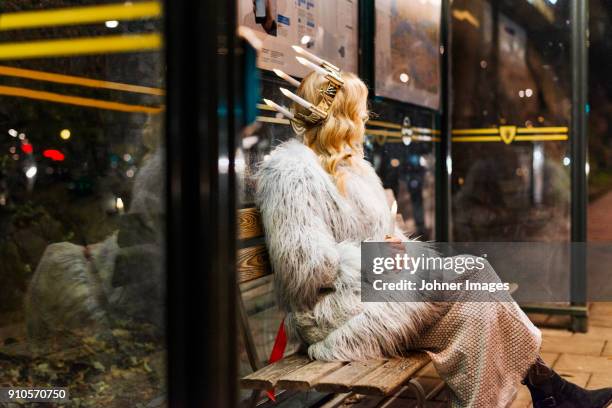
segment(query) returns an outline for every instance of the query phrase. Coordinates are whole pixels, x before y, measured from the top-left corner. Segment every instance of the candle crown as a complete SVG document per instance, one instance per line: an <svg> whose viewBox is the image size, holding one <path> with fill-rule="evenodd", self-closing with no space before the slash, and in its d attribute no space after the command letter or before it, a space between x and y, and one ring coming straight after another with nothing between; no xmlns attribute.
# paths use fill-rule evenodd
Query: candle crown
<svg viewBox="0 0 612 408"><path fill-rule="evenodd" d="M327 81L322 85L320 90L321 100L316 104L306 100L291 92L281 87L281 92L295 103L307 110L307 113L295 112L290 112L285 108L271 101L266 101L266 104L287 117L291 122L293 129L299 134L303 133L307 127L311 127L318 126L326 120L336 95L339 90L343 87L344 83L340 69L334 65L323 59L298 46L293 46L294 51L300 56L296 56L299 63L325 77ZM272 70L281 78L296 87L300 87L300 82L285 73L279 69Z"/></svg>

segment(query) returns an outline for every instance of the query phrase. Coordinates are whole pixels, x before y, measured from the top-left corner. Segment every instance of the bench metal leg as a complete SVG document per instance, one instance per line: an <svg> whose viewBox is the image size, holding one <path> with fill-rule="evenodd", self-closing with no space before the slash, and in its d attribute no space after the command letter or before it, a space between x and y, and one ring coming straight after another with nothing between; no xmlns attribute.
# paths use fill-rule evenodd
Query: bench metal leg
<svg viewBox="0 0 612 408"><path fill-rule="evenodd" d="M421 384L419 383L417 379L411 379L408 383L408 387L415 393L417 401L417 407L420 408L425 408L425 405L427 398L426 394L425 396L425 391Z"/></svg>
<svg viewBox="0 0 612 408"><path fill-rule="evenodd" d="M442 381L437 385L427 394L417 378L413 378L408 381L407 385L403 386L394 394L381 400L377 406L377 408L386 408L392 405L393 402L398 399L400 395L410 389L415 395L417 402L417 408L425 408L426 402L436 396L444 387L445 383Z"/></svg>
<svg viewBox="0 0 612 408"><path fill-rule="evenodd" d="M429 394L427 394L426 399L427 400L433 399L439 393L443 390L446 385L443 381L439 381L441 382L431 390Z"/></svg>
<svg viewBox="0 0 612 408"><path fill-rule="evenodd" d="M398 399L398 396L410 388L407 386L402 386L397 392L392 395L385 398L379 402L379 405L377 405L377 408L386 408L390 406L394 401ZM421 405L418 406L421 408Z"/></svg>
<svg viewBox="0 0 612 408"><path fill-rule="evenodd" d="M584 333L588 332L588 316L572 316L571 319L571 328L573 332Z"/></svg>
<svg viewBox="0 0 612 408"><path fill-rule="evenodd" d="M425 391L419 382L415 379L411 379L406 385L401 387L397 392L392 395L385 398L379 402L378 408L386 408L390 406L398 399L400 395L408 390L412 390L416 397L417 403L417 408L425 408L425 403L428 397L425 395Z"/></svg>
<svg viewBox="0 0 612 408"><path fill-rule="evenodd" d="M349 393L344 393L336 395L336 396L324 404L319 407L320 408L335 408L339 406L348 398L356 394L353 392L347 392Z"/></svg>

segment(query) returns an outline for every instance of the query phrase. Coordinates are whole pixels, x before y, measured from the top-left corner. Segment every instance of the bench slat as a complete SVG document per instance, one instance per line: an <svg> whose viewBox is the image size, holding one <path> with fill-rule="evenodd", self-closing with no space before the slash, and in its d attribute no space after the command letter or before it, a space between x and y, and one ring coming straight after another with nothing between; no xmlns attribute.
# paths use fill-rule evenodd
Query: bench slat
<svg viewBox="0 0 612 408"><path fill-rule="evenodd" d="M247 282L271 274L267 252L264 245L258 245L241 249L238 250L237 259L237 266L239 283Z"/></svg>
<svg viewBox="0 0 612 408"><path fill-rule="evenodd" d="M314 361L309 364L299 369L282 376L277 383L277 387L281 389L305 391L310 389L318 380L330 373L343 367L346 363L342 362L334 362Z"/></svg>
<svg viewBox="0 0 612 408"><path fill-rule="evenodd" d="M307 356L298 354L293 354L261 369L241 379L240 383L243 388L251 389L268 390L274 388L279 378L304 366L305 366L311 362Z"/></svg>
<svg viewBox="0 0 612 408"><path fill-rule="evenodd" d="M385 363L387 361L382 359L380 360L356 361L350 363L321 379L315 386L316 390L323 392L338 393L345 393L350 391L352 385L357 381Z"/></svg>
<svg viewBox="0 0 612 408"><path fill-rule="evenodd" d="M264 233L259 212L255 207L250 208L238 209L238 239L242 240L261 237Z"/></svg>
<svg viewBox="0 0 612 408"><path fill-rule="evenodd" d="M397 390L421 368L425 366L430 360L426 354L421 352L414 352L405 358L401 358L390 360L353 384L352 390L360 394L385 396Z"/></svg>

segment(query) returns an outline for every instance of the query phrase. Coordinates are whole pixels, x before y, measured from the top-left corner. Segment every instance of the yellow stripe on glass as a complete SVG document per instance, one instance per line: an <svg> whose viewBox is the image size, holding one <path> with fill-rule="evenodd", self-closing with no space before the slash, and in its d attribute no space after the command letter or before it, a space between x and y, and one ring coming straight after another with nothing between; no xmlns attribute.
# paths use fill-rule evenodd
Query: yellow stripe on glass
<svg viewBox="0 0 612 408"><path fill-rule="evenodd" d="M567 133L569 129L566 127L516 127L516 134L533 133ZM471 129L456 129L452 130L452 135L466 135L495 134L499 134L499 128L475 128Z"/></svg>
<svg viewBox="0 0 612 408"><path fill-rule="evenodd" d="M548 142L568 140L569 139L568 135L558 134L552 134L550 135L516 135L512 140L512 142ZM455 142L500 142L504 140L499 136L453 136L452 141Z"/></svg>
<svg viewBox="0 0 612 408"><path fill-rule="evenodd" d="M10 13L0 14L0 31L56 26L84 24L103 22L111 20L130 20L154 18L161 16L162 11L160 3L156 2L143 2L137 3L127 2L116 4L65 8Z"/></svg>
<svg viewBox="0 0 612 408"><path fill-rule="evenodd" d="M416 127L412 127L413 133L410 137L412 140L419 141L439 142L441 138L429 135L439 135L440 131L436 129L432 129ZM366 135L375 136L382 138L394 138L401 142L402 134L400 131L396 131L381 129L373 129L369 127L366 130ZM401 125L389 122L374 120L369 120L367 123L368 126L375 126L390 129L402 129ZM284 118L278 118L266 116L258 116L257 121L264 123L283 124L290 125L290 121ZM275 111L275 109L264 104L257 104L257 108L264 111Z"/></svg>
<svg viewBox="0 0 612 408"><path fill-rule="evenodd" d="M4 66L0 66L0 75L23 78L51 82L64 84L85 86L88 87L114 90L162 96L164 94L164 89L121 83L100 80L83 77L59 74L55 73Z"/></svg>
<svg viewBox="0 0 612 408"><path fill-rule="evenodd" d="M550 127L519 127L502 125L498 128L484 128L462 129L456 129L452 131L452 142L502 142L509 144L515 141L563 141L568 140L568 134L569 128L564 126Z"/></svg>
<svg viewBox="0 0 612 408"><path fill-rule="evenodd" d="M517 128L517 134L530 133L566 133L569 131L568 127L531 127L529 128Z"/></svg>
<svg viewBox="0 0 612 408"><path fill-rule="evenodd" d="M499 134L499 129L497 128L479 128L475 129L458 129L452 130L452 134L455 135L468 135L479 134L477 135L486 134Z"/></svg>
<svg viewBox="0 0 612 408"><path fill-rule="evenodd" d="M501 137L497 136L460 136L456 137L452 137L452 141L455 142L498 142L502 141Z"/></svg>
<svg viewBox="0 0 612 408"><path fill-rule="evenodd" d="M97 37L90 37L70 39L49 40L0 44L0 60L27 59L33 58L70 56L91 54L112 53L116 53L158 50L161 46L162 42L160 34L155 34L127 35L121 35Z"/></svg>
<svg viewBox="0 0 612 408"><path fill-rule="evenodd" d="M414 135L409 137L411 141L424 142L440 142L440 138L426 135ZM403 139L395 138L389 138L382 136L377 136L377 140L380 144L391 143L404 143Z"/></svg>
<svg viewBox="0 0 612 408"><path fill-rule="evenodd" d="M412 127L413 132L427 134L441 135L441 131L438 129L433 129L417 127Z"/></svg>
<svg viewBox="0 0 612 408"><path fill-rule="evenodd" d="M514 137L513 141L563 141L568 140L568 135L558 134L553 134L549 135L518 135ZM452 138L452 142L501 142L502 138L498 136L458 136Z"/></svg>
<svg viewBox="0 0 612 408"><path fill-rule="evenodd" d="M366 134L376 136L399 137L398 138L402 137L401 132L391 131L376 129L367 128L366 130Z"/></svg>
<svg viewBox="0 0 612 408"><path fill-rule="evenodd" d="M517 141L561 141L568 140L568 134L547 134L545 135L519 135L515 136L514 140Z"/></svg>
<svg viewBox="0 0 612 408"><path fill-rule="evenodd" d="M372 129L370 126L402 130L402 125L390 122L375 120L367 120L368 130L365 132L370 135L401 138L402 136L401 132L379 129ZM417 127L409 127L413 132L412 139L417 140L416 134L427 135L440 135L440 130ZM265 111L275 111L275 109L265 104L257 104L257 109ZM429 141L440 141L439 137L428 137L422 137L419 139ZM261 122L277 123L267 120L265 116L261 116L257 118ZM284 124L286 122L279 122L280 124ZM287 125L290 122L286 121Z"/></svg>
<svg viewBox="0 0 612 408"><path fill-rule="evenodd" d="M369 120L367 123L372 126L384 127L388 128L397 129L401 129L402 127L401 125L389 122L374 120Z"/></svg>
<svg viewBox="0 0 612 408"><path fill-rule="evenodd" d="M101 109L135 113L159 114L163 109L163 107L156 107L126 104L117 102L94 99L60 94L17 87L0 86L0 95L12 96L45 101L74 105Z"/></svg>

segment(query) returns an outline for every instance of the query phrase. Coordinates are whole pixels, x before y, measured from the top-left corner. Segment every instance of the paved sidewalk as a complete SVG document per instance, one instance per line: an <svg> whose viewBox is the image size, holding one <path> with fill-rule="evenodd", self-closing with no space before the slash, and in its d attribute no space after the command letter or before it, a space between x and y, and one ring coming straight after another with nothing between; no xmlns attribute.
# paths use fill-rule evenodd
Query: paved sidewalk
<svg viewBox="0 0 612 408"><path fill-rule="evenodd" d="M605 387L612 387L612 303L593 303L590 308L590 327L588 333L584 334L572 333L566 330L548 329L542 329L543 335L543 358L560 374L570 381L587 388L593 389ZM526 387L522 387L511 408L524 408L532 406L530 397Z"/></svg>

